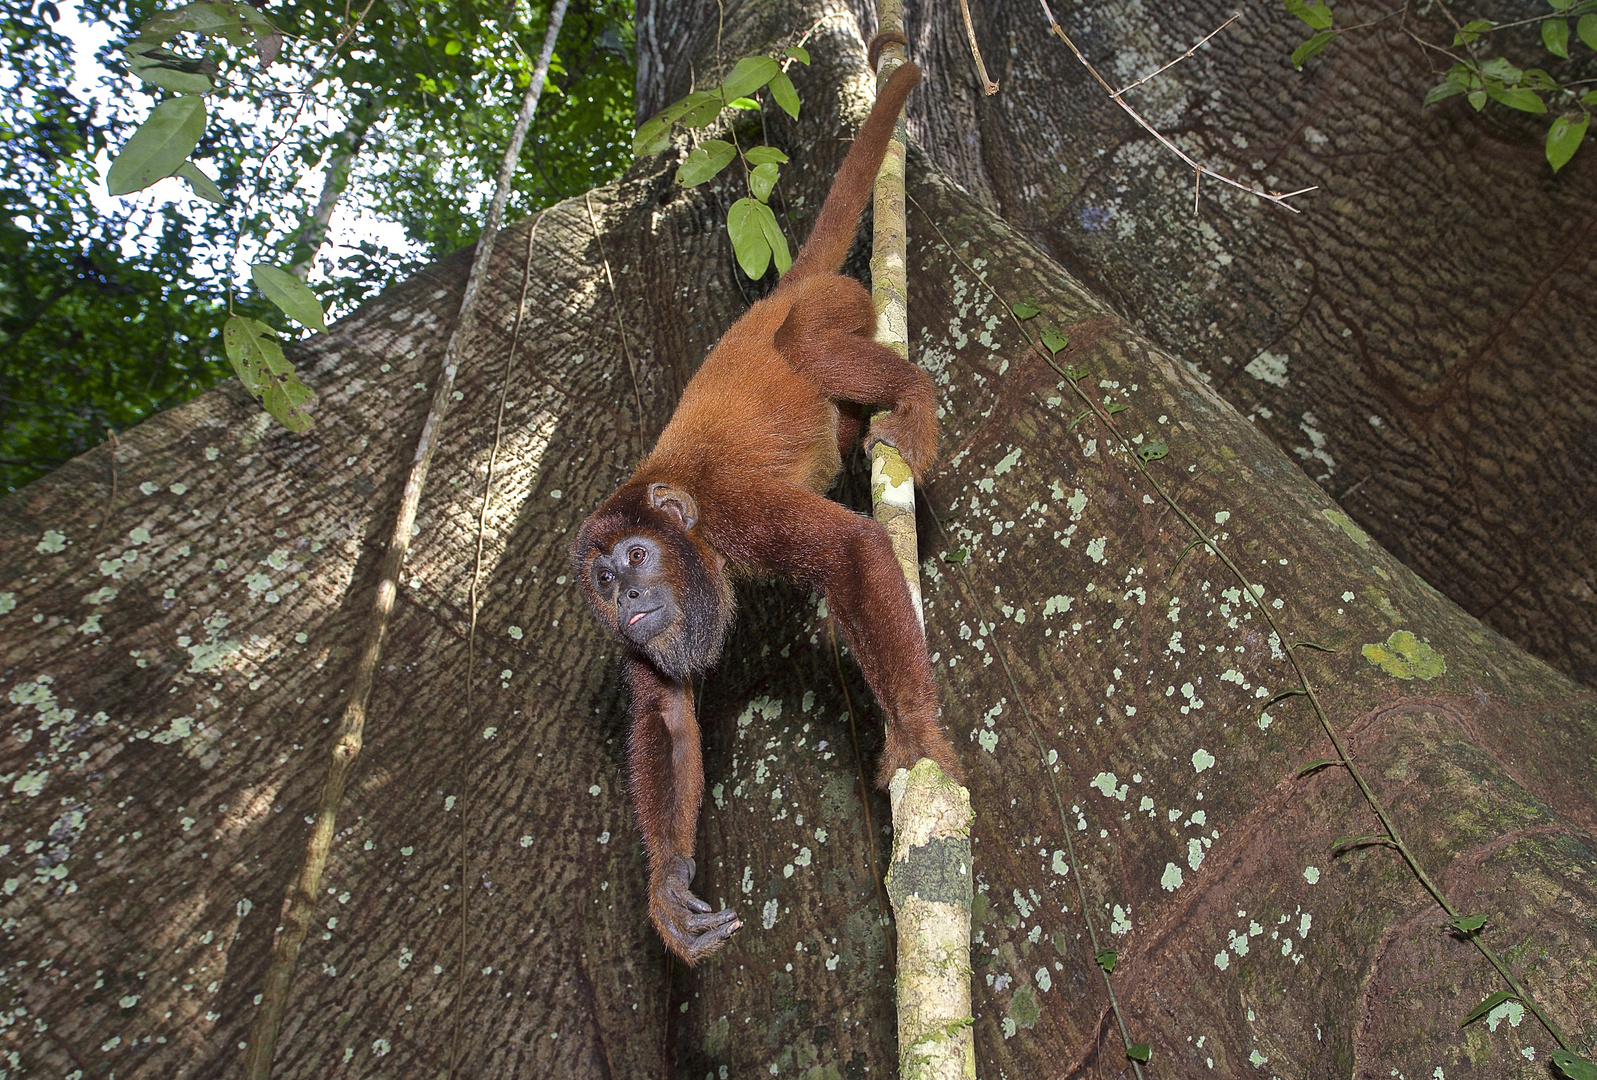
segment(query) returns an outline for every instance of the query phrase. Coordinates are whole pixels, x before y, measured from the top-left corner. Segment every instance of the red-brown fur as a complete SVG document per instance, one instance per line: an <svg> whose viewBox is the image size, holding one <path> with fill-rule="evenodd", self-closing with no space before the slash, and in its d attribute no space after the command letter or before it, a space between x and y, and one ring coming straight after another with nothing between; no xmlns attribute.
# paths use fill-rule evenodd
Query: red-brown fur
<svg viewBox="0 0 1597 1080"><path fill-rule="evenodd" d="M733 611L728 574L793 577L822 592L888 719L878 783L927 756L957 777L957 760L937 721L938 697L923 637L902 572L881 526L823 497L860 425L851 403L889 406L892 413L872 423L865 442L884 441L900 449L918 482L936 460L935 390L924 372L871 339L876 320L869 294L857 281L839 274L904 100L921 76L915 65L903 64L884 88L843 163L808 240L773 294L757 303L729 329L696 372L654 449L629 481L583 524L573 549L578 574L598 616L621 636L621 599L601 595L594 568L618 565L630 537L647 537L659 545L659 567L647 567L644 589L669 586L676 602L674 623L644 646L634 646L627 662L634 720L629 740L630 783L650 863L650 917L671 949L691 964L719 948L740 925L731 911L714 913L688 890L703 778L698 729L687 678L714 663Z"/></svg>

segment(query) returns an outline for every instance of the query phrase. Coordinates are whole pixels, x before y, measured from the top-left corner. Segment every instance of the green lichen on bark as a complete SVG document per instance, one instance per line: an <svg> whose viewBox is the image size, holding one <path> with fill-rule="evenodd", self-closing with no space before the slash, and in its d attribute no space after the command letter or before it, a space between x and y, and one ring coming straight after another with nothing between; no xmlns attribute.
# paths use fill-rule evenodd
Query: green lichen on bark
<svg viewBox="0 0 1597 1080"><path fill-rule="evenodd" d="M1394 677L1405 680L1419 679L1429 681L1445 673L1446 665L1443 657L1408 630L1400 630L1391 634L1384 644L1371 643L1362 646L1362 655L1370 662Z"/></svg>

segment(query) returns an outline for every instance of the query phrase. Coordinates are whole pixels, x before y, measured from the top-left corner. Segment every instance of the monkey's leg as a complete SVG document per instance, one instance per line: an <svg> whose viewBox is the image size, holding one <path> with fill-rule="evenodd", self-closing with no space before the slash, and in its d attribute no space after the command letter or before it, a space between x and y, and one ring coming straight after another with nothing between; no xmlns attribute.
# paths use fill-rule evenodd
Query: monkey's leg
<svg viewBox="0 0 1597 1080"><path fill-rule="evenodd" d="M937 451L936 391L926 372L870 338L876 319L869 293L860 283L843 275L815 276L797 284L789 313L774 337L777 350L794 370L813 379L828 397L870 405L887 405L892 412L871 422L865 448L880 440L899 449L919 483L935 462Z"/></svg>
<svg viewBox="0 0 1597 1080"><path fill-rule="evenodd" d="M649 917L669 949L691 965L720 948L742 924L731 909L717 912L689 890L696 869L693 854L697 820L703 789L700 737L689 686L664 677L645 661L633 655L628 661L633 717L628 746L629 777L639 825L644 838L650 866Z"/></svg>
<svg viewBox="0 0 1597 1080"><path fill-rule="evenodd" d="M745 557L755 565L798 579L821 591L888 720L887 738L877 778L883 787L898 768L909 768L922 757L932 757L950 776L963 777L955 755L938 721L938 695L923 636L904 578L885 531L879 524L809 491L785 488L774 492L750 516Z"/></svg>

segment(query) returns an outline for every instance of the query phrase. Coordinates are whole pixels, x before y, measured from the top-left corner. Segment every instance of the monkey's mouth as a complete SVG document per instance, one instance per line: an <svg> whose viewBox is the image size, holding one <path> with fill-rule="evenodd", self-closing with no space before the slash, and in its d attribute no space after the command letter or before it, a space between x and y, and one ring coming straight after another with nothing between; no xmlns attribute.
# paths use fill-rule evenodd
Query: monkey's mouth
<svg viewBox="0 0 1597 1080"><path fill-rule="evenodd" d="M629 612L620 626L622 635L640 646L653 639L663 628L661 614L665 605L661 604L646 610Z"/></svg>

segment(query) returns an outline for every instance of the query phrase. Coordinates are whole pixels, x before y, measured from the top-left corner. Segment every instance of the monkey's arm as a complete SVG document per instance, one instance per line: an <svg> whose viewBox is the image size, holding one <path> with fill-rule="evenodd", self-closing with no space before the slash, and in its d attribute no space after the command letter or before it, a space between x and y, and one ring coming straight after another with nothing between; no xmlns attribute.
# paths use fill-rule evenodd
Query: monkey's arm
<svg viewBox="0 0 1597 1080"><path fill-rule="evenodd" d="M938 695L923 635L902 573L885 530L877 523L815 493L794 487L765 492L759 506L746 506L741 538L726 545L748 564L803 581L822 592L887 718L887 738L876 777L883 788L898 768L910 768L922 757L932 758L951 778L963 779L963 771L938 721Z"/></svg>
<svg viewBox="0 0 1597 1080"><path fill-rule="evenodd" d="M627 662L634 717L629 735L628 762L632 793L649 860L649 917L668 947L690 965L718 949L742 925L732 910L715 911L689 889L696 867L692 856L703 783L700 737L689 686L663 676L646 661L634 655Z"/></svg>

